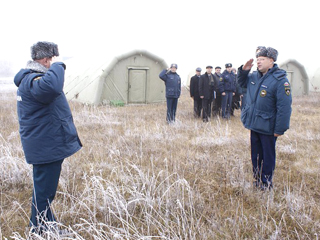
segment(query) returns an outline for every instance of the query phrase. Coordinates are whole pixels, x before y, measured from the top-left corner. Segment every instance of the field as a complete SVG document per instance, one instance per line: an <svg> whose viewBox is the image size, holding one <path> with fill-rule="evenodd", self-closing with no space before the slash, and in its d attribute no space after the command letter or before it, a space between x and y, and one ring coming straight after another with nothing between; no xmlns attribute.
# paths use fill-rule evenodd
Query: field
<svg viewBox="0 0 320 240"><path fill-rule="evenodd" d="M146 105L133 105L122 107L99 106L95 107L70 102L76 126L84 148L64 162L57 195L53 207L62 227L74 233L73 239L185 239L196 240L225 239L318 239L320 234L320 156L319 152L320 140L319 120L320 116L320 93L314 93L308 96L294 98L290 129L277 142L277 162L274 180L274 190L263 192L253 188L250 155L249 131L244 129L240 121L240 112L236 111L235 116L229 122L215 117L207 124L192 116L192 102L186 90L179 100L177 115L177 123L168 126L165 121L166 104ZM16 109L15 93L1 93L0 117L1 123L0 148L0 239L27 239L29 234L27 229L30 211L32 183L32 167L25 162L19 136ZM33 239L57 239L53 233L45 238L35 235Z"/></svg>

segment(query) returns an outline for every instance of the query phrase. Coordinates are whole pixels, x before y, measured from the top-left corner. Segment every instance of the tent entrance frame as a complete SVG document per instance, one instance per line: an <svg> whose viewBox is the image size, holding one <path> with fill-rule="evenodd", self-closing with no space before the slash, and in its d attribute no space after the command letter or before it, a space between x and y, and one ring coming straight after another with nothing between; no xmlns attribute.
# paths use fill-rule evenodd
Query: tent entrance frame
<svg viewBox="0 0 320 240"><path fill-rule="evenodd" d="M127 71L128 75L128 80L127 103L130 104L146 104L147 102L147 84L149 77L149 67L145 67L129 66Z"/></svg>

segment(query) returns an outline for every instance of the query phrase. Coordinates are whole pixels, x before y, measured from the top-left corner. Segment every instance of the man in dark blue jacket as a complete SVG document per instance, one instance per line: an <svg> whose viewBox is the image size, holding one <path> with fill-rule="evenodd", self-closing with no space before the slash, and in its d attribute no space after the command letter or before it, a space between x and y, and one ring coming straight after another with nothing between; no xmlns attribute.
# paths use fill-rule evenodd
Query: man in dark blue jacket
<svg viewBox="0 0 320 240"><path fill-rule="evenodd" d="M233 96L235 95L236 89L236 77L234 73L232 71L232 64L230 63L225 64L226 70L222 73L220 78L219 89L221 93L222 97L222 118L229 119L230 117L232 104Z"/></svg>
<svg viewBox="0 0 320 240"><path fill-rule="evenodd" d="M180 76L176 73L177 69L177 64L171 64L170 68L166 69L163 70L159 75L160 79L161 79L165 82L166 90L167 108L167 112L166 119L168 124L175 122L176 111L178 102L178 98L180 97L181 91L181 80Z"/></svg>
<svg viewBox="0 0 320 240"><path fill-rule="evenodd" d="M61 62L54 62L54 57L59 56L58 47L56 44L49 42L38 42L31 47L31 56L33 60L28 62L26 68L19 71L14 79L14 83L18 87L17 94L17 109L20 128L19 129L21 140L27 163L33 164L33 193L30 224L34 232L40 233L49 230L47 222L55 222L56 220L50 206L55 196L59 180L62 164L65 158L69 157L80 149L82 145L79 139L73 120L69 106L63 91L65 68L65 64Z"/></svg>
<svg viewBox="0 0 320 240"><path fill-rule="evenodd" d="M238 69L238 82L241 88L247 88L246 101L245 105L241 113L241 120L245 127L251 131L251 155L253 167L253 172L255 180L255 186L265 189L272 187L272 178L275 167L276 157L275 149L277 137L281 136L289 127L291 112L292 99L291 94L290 84L286 76L286 72L278 67L275 63L277 59L278 53L274 48L258 47L256 52L257 64L257 71L249 73L253 65L253 59L251 59Z"/></svg>
<svg viewBox="0 0 320 240"><path fill-rule="evenodd" d="M197 69L196 67L196 74L191 78L190 83L190 95L193 99L194 103L194 116L199 118L201 115L202 106L202 102L199 93L199 81L201 74L202 69L198 67Z"/></svg>

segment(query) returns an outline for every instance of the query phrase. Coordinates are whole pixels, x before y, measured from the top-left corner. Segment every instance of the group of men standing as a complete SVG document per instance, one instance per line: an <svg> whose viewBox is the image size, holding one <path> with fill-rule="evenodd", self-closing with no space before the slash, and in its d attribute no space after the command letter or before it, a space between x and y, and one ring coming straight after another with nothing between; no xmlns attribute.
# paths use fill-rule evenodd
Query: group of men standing
<svg viewBox="0 0 320 240"><path fill-rule="evenodd" d="M275 48L259 46L256 51L257 70L250 73L253 63L253 58L238 68L238 77L233 71L231 63L226 63L224 72L221 74L221 67L215 67L215 73L212 73L213 67L207 65L205 73L201 75L201 68L197 68L195 76L191 77L190 88L190 94L194 101L194 115L200 118L202 110L202 117L204 122L208 122L212 111L214 116L220 114L220 108L222 118L229 119L232 113L233 103L233 98L237 94L242 96L241 111L241 120L245 128L250 129L251 151L251 156L254 180L254 186L263 190L272 188L273 184L272 180L275 167L276 158L275 149L277 138L285 133L289 127L292 101L290 84L287 78L287 74L284 70L280 69L276 63L278 52ZM167 109L167 121L170 123L175 121L177 101L180 95L181 81L179 76L176 72L177 68L177 64L173 64L167 69L162 71L159 76L165 83L166 87ZM175 102L170 98L176 98Z"/></svg>
<svg viewBox="0 0 320 240"><path fill-rule="evenodd" d="M202 117L204 122L208 122L211 116L217 116L221 114L222 118L229 119L233 112L233 99L237 92L236 75L232 68L232 64L228 62L225 66L226 68L221 75L221 67L217 66L214 73L212 73L213 67L208 65L206 68L206 72L201 75L202 68L196 68L196 74L191 78L190 83L190 95L194 101L194 117L201 117L201 111L202 113Z"/></svg>
<svg viewBox="0 0 320 240"><path fill-rule="evenodd" d="M15 76L14 81L17 87L17 110L20 136L27 163L33 164L33 182L32 201L30 222L31 232L38 234L55 231L60 235L64 235L56 223L57 221L51 208L51 204L55 197L57 188L64 159L81 149L82 145L76 129L68 102L63 91L64 79L66 65L55 58L59 56L58 44L50 42L38 42L31 47L31 53L32 61L28 61L27 66L19 71ZM195 76L191 78L190 93L194 100L194 111L196 116L200 117L202 108L203 119L206 123L211 115L211 108L214 116L219 114L221 104L221 113L223 118L229 118L232 110L232 99L236 92L236 82L243 89L247 89L247 100L241 112L241 120L245 128L250 129L251 152L254 186L265 190L273 187L272 179L276 160L275 146L278 137L282 136L289 127L292 101L290 84L285 71L279 68L276 62L279 51L270 47L259 46L256 51L257 70L250 73L254 60L250 59L243 65L238 68L238 81L230 63L226 64L226 70L220 75L221 67L215 67L215 73L212 73L213 66L207 66L205 74L201 75L201 69L197 67ZM165 83L166 87L167 109L167 123L175 122L175 118L178 100L181 93L181 79L177 72L177 64L171 64L170 68L163 70L159 76ZM47 223L53 223L52 228Z"/></svg>

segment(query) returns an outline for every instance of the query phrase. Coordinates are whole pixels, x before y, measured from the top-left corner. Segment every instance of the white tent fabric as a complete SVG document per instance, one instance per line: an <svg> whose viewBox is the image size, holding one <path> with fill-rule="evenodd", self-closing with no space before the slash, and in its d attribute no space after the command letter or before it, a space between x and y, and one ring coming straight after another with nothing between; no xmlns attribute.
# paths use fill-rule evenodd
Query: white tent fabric
<svg viewBox="0 0 320 240"><path fill-rule="evenodd" d="M318 68L315 73L310 82L310 91L319 92L320 90L320 68Z"/></svg>
<svg viewBox="0 0 320 240"><path fill-rule="evenodd" d="M305 69L304 66L297 61L293 59L288 59L288 60L280 64L279 65L280 68L286 71L287 71L287 76L289 81L291 85L291 92L293 96L306 95L310 94L309 93L309 78Z"/></svg>

